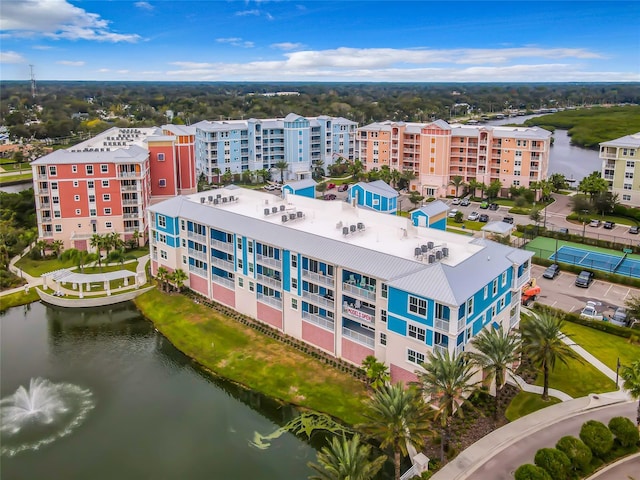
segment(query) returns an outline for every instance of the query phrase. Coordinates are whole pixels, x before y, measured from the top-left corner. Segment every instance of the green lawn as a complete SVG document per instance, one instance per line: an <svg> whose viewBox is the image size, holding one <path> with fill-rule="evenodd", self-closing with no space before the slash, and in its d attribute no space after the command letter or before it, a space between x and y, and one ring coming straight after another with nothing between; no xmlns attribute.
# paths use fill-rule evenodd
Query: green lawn
<svg viewBox="0 0 640 480"><path fill-rule="evenodd" d="M505 413L506 418L510 421L512 421L541 409L560 402L560 400L554 397L550 397L549 401L544 402L541 398L541 395L527 392L520 391L514 398L507 409Z"/></svg>
<svg viewBox="0 0 640 480"><path fill-rule="evenodd" d="M209 369L218 374L272 397L334 416L349 424L356 424L363 421L362 406L367 394L363 383L295 349L268 337L182 295L166 295L154 289L134 300L137 306L176 347Z"/></svg>
<svg viewBox="0 0 640 480"><path fill-rule="evenodd" d="M640 358L640 346L629 343L627 339L585 326L569 322L564 322L562 328L564 333L570 336L573 341L578 344L601 361L615 372L617 364L617 359L620 358L621 364L626 365L630 364L634 360Z"/></svg>
<svg viewBox="0 0 640 480"><path fill-rule="evenodd" d="M12 307L23 305L34 302L39 300L39 297L37 293L35 288L31 288L28 293L22 291L0 297L0 312Z"/></svg>
<svg viewBox="0 0 640 480"><path fill-rule="evenodd" d="M32 178L32 174L31 172L27 172L27 173L20 174L4 175L0 176L0 185L4 183L12 182L22 180L28 180Z"/></svg>
<svg viewBox="0 0 640 480"><path fill-rule="evenodd" d="M36 277L38 277L45 273L64 268L71 268L76 266L75 262L71 260L62 261L55 258L43 260L33 260L27 255L17 262L16 266L30 275ZM121 264L101 267L85 266L84 273L100 273L121 270L123 269L132 271L136 271L137 262L125 263L123 267ZM143 252L139 249L132 252ZM143 253L141 256L147 253Z"/></svg>
<svg viewBox="0 0 640 480"><path fill-rule="evenodd" d="M566 365L561 362L557 362L549 377L549 387L562 391L575 398L584 397L591 393L599 393L608 392L616 390L615 383L590 364L585 361L574 359L569 359ZM540 373L537 378L535 385L543 386L543 375Z"/></svg>

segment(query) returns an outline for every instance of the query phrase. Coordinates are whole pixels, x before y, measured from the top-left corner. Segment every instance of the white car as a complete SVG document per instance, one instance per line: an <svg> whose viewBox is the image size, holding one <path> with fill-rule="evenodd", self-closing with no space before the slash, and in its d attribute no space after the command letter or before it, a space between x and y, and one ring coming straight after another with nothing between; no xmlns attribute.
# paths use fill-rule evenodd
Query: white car
<svg viewBox="0 0 640 480"><path fill-rule="evenodd" d="M452 203L454 205L459 205L460 203L460 199L456 197L457 198L453 198Z"/></svg>
<svg viewBox="0 0 640 480"><path fill-rule="evenodd" d="M479 213L474 211L469 214L468 219L470 221L478 221L479 217Z"/></svg>
<svg viewBox="0 0 640 480"><path fill-rule="evenodd" d="M583 309L580 314L580 318L585 318L591 320L598 320L602 321L604 317L601 313L598 312L593 304L595 302L587 302L587 305Z"/></svg>
<svg viewBox="0 0 640 480"><path fill-rule="evenodd" d="M448 216L450 218L455 218L457 213L458 213L458 209L453 209L449 211Z"/></svg>

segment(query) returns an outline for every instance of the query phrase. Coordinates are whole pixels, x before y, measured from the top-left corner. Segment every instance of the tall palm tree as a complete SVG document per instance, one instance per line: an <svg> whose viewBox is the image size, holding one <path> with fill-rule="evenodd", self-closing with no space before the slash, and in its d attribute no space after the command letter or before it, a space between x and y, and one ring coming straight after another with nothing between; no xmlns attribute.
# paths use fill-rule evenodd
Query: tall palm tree
<svg viewBox="0 0 640 480"><path fill-rule="evenodd" d="M383 455L371 460L371 446L361 443L360 437L357 433L350 439L333 437L329 445L323 447L317 455L318 464L308 463L311 468L318 472L318 476L311 476L309 480L369 480L374 478L385 462L387 457Z"/></svg>
<svg viewBox="0 0 640 480"><path fill-rule="evenodd" d="M458 197L459 195L459 188L463 186L465 186L464 180L462 176L456 176L458 175L451 177L449 184L450 185L454 186L456 190L456 192L455 196Z"/></svg>
<svg viewBox="0 0 640 480"><path fill-rule="evenodd" d="M160 284L162 292L166 291L166 286L169 275L169 271L164 267L159 267L157 271L156 277L159 284Z"/></svg>
<svg viewBox="0 0 640 480"><path fill-rule="evenodd" d="M638 400L638 406L636 420L636 425L640 427L640 360L635 360L628 366L623 366L621 373L621 376L624 382L623 387L634 399Z"/></svg>
<svg viewBox="0 0 640 480"><path fill-rule="evenodd" d="M468 186L471 192L473 197L476 197L476 193L478 188L480 188L480 182L479 182L475 179L470 179L468 183Z"/></svg>
<svg viewBox="0 0 640 480"><path fill-rule="evenodd" d="M390 173L390 179L394 188L397 188L398 183L400 180L402 175L400 171L396 169L392 169Z"/></svg>
<svg viewBox="0 0 640 480"><path fill-rule="evenodd" d="M351 176L353 181L359 181L364 171L364 165L360 159L356 159L350 163L348 168L348 172Z"/></svg>
<svg viewBox="0 0 640 480"><path fill-rule="evenodd" d="M388 367L383 363L378 361L376 357L372 355L369 355L363 360L362 365L365 370L367 379L370 386L374 389L378 389L387 383L390 379Z"/></svg>
<svg viewBox="0 0 640 480"><path fill-rule="evenodd" d="M180 292L184 286L184 282L189 278L187 274L181 269L176 269L170 276L171 281L173 282L175 286L177 291Z"/></svg>
<svg viewBox="0 0 640 480"><path fill-rule="evenodd" d="M384 181L385 183L389 184L391 181L392 174L391 173L390 167L387 165L382 165L380 169L380 179Z"/></svg>
<svg viewBox="0 0 640 480"><path fill-rule="evenodd" d="M557 361L567 364L568 360L573 358L577 359L581 358L562 340L568 337L560 330L563 324L563 320L547 313L543 313L534 318L529 319L521 324L521 331L523 343L523 351L537 367L542 369L544 377L542 399L546 401L549 397L548 393L549 387L549 377L550 373L554 368Z"/></svg>
<svg viewBox="0 0 640 480"><path fill-rule="evenodd" d="M38 240L36 243L34 248L40 253L41 257L43 257L44 258L46 254L46 250L48 246L47 242L43 240Z"/></svg>
<svg viewBox="0 0 640 480"><path fill-rule="evenodd" d="M105 243L105 238L101 235L96 233L91 236L89 242L90 246L96 250L97 256L97 260L100 267L101 267L101 251Z"/></svg>
<svg viewBox="0 0 640 480"><path fill-rule="evenodd" d="M64 242L61 240L56 240L51 243L51 247L59 260L61 252L63 250L64 246Z"/></svg>
<svg viewBox="0 0 640 480"><path fill-rule="evenodd" d="M277 162L276 163L274 167L280 171L280 175L281 183L284 183L284 173L288 168L288 164L285 160L281 160Z"/></svg>
<svg viewBox="0 0 640 480"><path fill-rule="evenodd" d="M123 240L118 232L111 232L105 236L105 245L106 253L108 256L110 249L120 249L124 244Z"/></svg>
<svg viewBox="0 0 640 480"><path fill-rule="evenodd" d="M484 370L486 374L485 380L490 383L495 379L496 387L494 417L496 419L501 398L501 394L508 375L514 375L513 366L514 362L518 361L520 357L520 350L521 342L518 332L505 332L501 325L498 330L491 328L482 330L481 333L472 340L472 345L478 352L468 352L469 359L476 365Z"/></svg>
<svg viewBox="0 0 640 480"><path fill-rule="evenodd" d="M368 422L360 427L366 432L379 440L383 449L390 447L394 454L395 480L400 479L401 455L407 456L407 444L419 450L424 446L424 437L431 432L430 413L423 401L419 391L412 386L406 389L402 383L392 384L388 383L374 392L372 396L367 402L364 415Z"/></svg>
<svg viewBox="0 0 640 480"><path fill-rule="evenodd" d="M422 364L424 372L417 372L420 389L424 395L437 399L438 403L436 413L436 419L440 419L440 425L442 434L441 443L441 461L445 460L445 450L448 445L450 434L451 420L455 414L463 416L462 406L470 394L475 390L476 386L471 380L474 374L473 365L464 358L455 354L450 355L447 349L443 352L438 350L434 353L428 353L426 362Z"/></svg>
<svg viewBox="0 0 640 480"><path fill-rule="evenodd" d="M89 252L85 250L80 250L73 248L75 249L70 249L63 252L60 258L63 261L68 259L73 260L76 265L80 270L81 273L84 273L84 266L93 261L97 259L97 255Z"/></svg>

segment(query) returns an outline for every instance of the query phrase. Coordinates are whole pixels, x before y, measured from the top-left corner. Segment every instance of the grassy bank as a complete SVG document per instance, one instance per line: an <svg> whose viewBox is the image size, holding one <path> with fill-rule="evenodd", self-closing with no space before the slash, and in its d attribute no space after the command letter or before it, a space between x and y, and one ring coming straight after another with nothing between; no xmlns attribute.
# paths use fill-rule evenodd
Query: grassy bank
<svg viewBox="0 0 640 480"><path fill-rule="evenodd" d="M265 336L246 326L182 295L166 295L155 289L135 299L135 303L143 314L180 350L217 374L230 379L271 397L317 411L327 413L349 424L361 423L364 419L361 413L366 394L366 386L349 375L338 371L280 342Z"/></svg>
<svg viewBox="0 0 640 480"><path fill-rule="evenodd" d="M514 398L509 405L505 413L506 418L511 422L536 411L560 402L560 400L554 397L550 397L549 401L543 401L540 394L538 394L521 391Z"/></svg>
<svg viewBox="0 0 640 480"><path fill-rule="evenodd" d="M0 297L0 312L12 307L23 305L34 302L39 300L39 297L37 293L35 288L31 288L28 293L21 291L13 294L5 295Z"/></svg>

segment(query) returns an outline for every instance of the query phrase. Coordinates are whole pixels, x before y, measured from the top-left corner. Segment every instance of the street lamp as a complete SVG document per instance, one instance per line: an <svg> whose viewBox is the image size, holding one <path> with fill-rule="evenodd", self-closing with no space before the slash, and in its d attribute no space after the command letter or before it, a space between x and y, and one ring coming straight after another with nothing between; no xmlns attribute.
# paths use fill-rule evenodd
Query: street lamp
<svg viewBox="0 0 640 480"><path fill-rule="evenodd" d="M588 212L588 210L582 210L583 218L582 216L583 224L583 242L584 244L586 229L586 215Z"/></svg>

